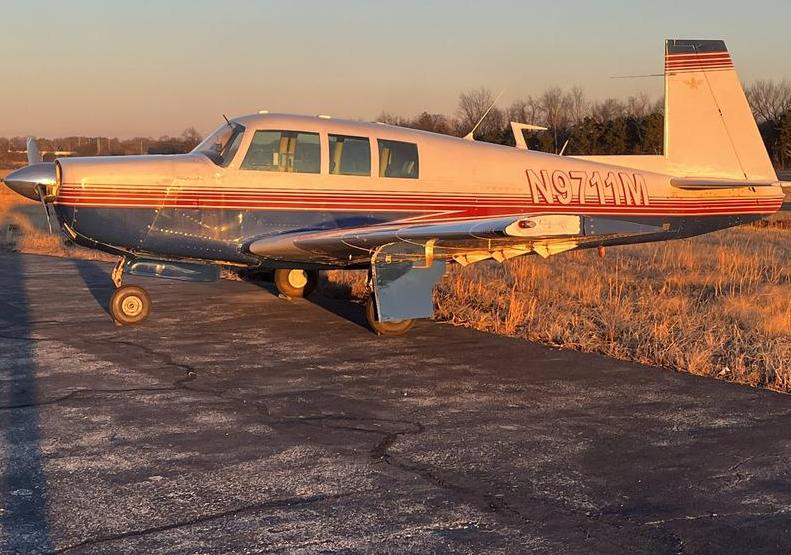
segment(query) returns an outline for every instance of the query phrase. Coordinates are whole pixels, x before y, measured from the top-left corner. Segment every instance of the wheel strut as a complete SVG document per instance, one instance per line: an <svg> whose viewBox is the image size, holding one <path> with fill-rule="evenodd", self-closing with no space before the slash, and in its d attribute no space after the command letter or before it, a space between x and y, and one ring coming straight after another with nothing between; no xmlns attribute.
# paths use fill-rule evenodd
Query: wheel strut
<svg viewBox="0 0 791 555"><path fill-rule="evenodd" d="M117 289L122 287L122 283L125 265L126 265L127 261L126 257L121 257L116 264L112 272L111 277L114 284Z"/></svg>
<svg viewBox="0 0 791 555"><path fill-rule="evenodd" d="M121 257L116 264L111 275L112 281L116 288L110 299L109 306L109 311L115 322L121 326L135 325L141 323L148 318L151 308L151 301L148 292L141 287L133 285L123 285L123 277L125 268L128 261L126 257Z"/></svg>

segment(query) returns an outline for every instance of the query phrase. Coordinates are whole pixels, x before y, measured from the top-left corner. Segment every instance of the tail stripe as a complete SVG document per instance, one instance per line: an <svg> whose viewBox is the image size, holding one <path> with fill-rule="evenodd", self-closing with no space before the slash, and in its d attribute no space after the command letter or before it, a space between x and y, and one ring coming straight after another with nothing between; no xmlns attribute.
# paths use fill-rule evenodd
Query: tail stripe
<svg viewBox="0 0 791 555"><path fill-rule="evenodd" d="M681 54L666 54L665 65L666 72L685 72L714 70L733 69L734 67L730 54L726 53L703 53Z"/></svg>

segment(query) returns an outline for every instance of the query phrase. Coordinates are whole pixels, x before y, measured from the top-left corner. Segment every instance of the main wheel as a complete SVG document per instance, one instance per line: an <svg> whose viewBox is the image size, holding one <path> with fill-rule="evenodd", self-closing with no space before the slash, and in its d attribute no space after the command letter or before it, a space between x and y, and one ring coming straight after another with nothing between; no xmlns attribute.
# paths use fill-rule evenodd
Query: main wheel
<svg viewBox="0 0 791 555"><path fill-rule="evenodd" d="M409 331L414 325L415 321L412 319L407 320L383 322L378 320L378 316L376 308L376 304L374 296L370 295L367 300L366 305L366 317L369 325L373 331L382 336L398 336L403 335Z"/></svg>
<svg viewBox="0 0 791 555"><path fill-rule="evenodd" d="M116 323L120 325L134 325L143 322L150 314L151 303L149 295L146 290L141 287L130 285L117 288L110 299L109 310Z"/></svg>
<svg viewBox="0 0 791 555"><path fill-rule="evenodd" d="M281 294L291 298L300 298L309 296L316 287L318 280L318 272L298 269L276 269L274 275L274 282L276 287Z"/></svg>

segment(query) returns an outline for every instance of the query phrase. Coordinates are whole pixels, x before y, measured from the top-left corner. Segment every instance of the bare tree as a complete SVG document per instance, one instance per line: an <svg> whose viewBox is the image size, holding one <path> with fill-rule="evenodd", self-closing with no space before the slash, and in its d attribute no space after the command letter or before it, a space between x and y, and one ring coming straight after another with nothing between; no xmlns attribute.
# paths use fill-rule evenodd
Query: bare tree
<svg viewBox="0 0 791 555"><path fill-rule="evenodd" d="M195 127L190 127L185 129L181 136L182 140L187 148L191 149L198 145L202 141L202 137Z"/></svg>
<svg viewBox="0 0 791 555"><path fill-rule="evenodd" d="M491 110L481 122L487 111L495 102L495 97L489 89L482 87L476 90L469 91L460 95L457 111L458 121L458 130L461 135L466 135L481 121L475 135L485 141L495 141L499 139L505 125L505 118L503 112L496 107Z"/></svg>
<svg viewBox="0 0 791 555"><path fill-rule="evenodd" d="M383 111L379 115L376 120L378 122L390 125L401 126L406 126L408 122L401 117L400 116Z"/></svg>
<svg viewBox="0 0 791 555"><path fill-rule="evenodd" d="M644 118L655 111L655 105L650 98L645 92L643 92L636 96L630 96L627 100L625 109L627 115L637 118Z"/></svg>
<svg viewBox="0 0 791 555"><path fill-rule="evenodd" d="M423 112L412 120L410 121L408 126L412 128L443 134L451 134L453 127L446 115Z"/></svg>
<svg viewBox="0 0 791 555"><path fill-rule="evenodd" d="M755 117L760 122L778 122L786 112L791 111L791 83L785 79L781 81L767 80L759 80L744 88Z"/></svg>
<svg viewBox="0 0 791 555"><path fill-rule="evenodd" d="M568 116L571 124L576 125L582 121L588 116L590 107L588 102L585 97L584 91L581 87L575 86L566 95L566 104L568 111Z"/></svg>
<svg viewBox="0 0 791 555"><path fill-rule="evenodd" d="M522 99L514 100L507 111L507 116L510 121L529 124L537 124L543 122L543 117L540 105L531 95L526 100Z"/></svg>
<svg viewBox="0 0 791 555"><path fill-rule="evenodd" d="M593 119L601 124L615 119L624 116L626 109L625 105L619 100L612 98L607 99L594 103L591 110Z"/></svg>
<svg viewBox="0 0 791 555"><path fill-rule="evenodd" d="M570 99L559 87L551 87L543 92L539 98L539 102L542 109L545 124L551 128L566 128L571 120Z"/></svg>

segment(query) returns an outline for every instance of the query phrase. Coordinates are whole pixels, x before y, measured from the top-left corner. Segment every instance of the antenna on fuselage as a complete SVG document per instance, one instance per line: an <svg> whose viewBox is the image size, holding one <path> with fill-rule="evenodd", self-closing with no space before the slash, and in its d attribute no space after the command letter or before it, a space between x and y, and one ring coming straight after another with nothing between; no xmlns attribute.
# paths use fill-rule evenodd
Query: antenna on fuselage
<svg viewBox="0 0 791 555"><path fill-rule="evenodd" d="M466 140L474 141L474 133L495 106L506 90L502 90L488 108L473 128L464 138Z"/></svg>
<svg viewBox="0 0 791 555"><path fill-rule="evenodd" d="M614 75L608 77L611 79L637 79L642 78L659 77L663 77L666 75L663 73L659 73L655 74L647 74L625 75Z"/></svg>
<svg viewBox="0 0 791 555"><path fill-rule="evenodd" d="M225 114L222 114L222 115L226 122L229 127L233 127L230 121Z"/></svg>

